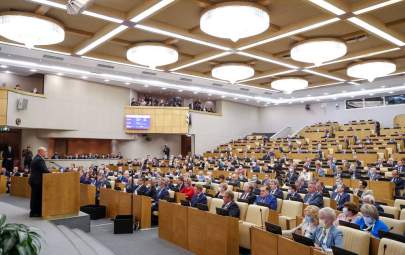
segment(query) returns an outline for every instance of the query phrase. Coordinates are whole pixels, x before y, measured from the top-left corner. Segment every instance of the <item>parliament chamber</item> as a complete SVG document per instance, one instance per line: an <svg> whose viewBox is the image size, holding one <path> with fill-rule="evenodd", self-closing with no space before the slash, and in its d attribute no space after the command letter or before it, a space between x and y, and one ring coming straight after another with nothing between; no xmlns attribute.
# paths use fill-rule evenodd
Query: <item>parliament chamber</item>
<svg viewBox="0 0 405 255"><path fill-rule="evenodd" d="M405 255L405 1L400 0L101 0L1 0L0 8L0 254L87 255L170 254L225 255L293 255Z"/></svg>

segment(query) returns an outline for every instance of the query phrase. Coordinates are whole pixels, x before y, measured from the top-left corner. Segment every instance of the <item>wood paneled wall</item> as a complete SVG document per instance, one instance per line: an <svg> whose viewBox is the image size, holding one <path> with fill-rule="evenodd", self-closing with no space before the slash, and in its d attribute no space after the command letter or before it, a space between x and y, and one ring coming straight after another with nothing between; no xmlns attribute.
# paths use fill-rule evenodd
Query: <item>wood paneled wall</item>
<svg viewBox="0 0 405 255"><path fill-rule="evenodd" d="M187 134L188 132L189 125L187 121L187 117L189 113L189 109L186 107L158 107L140 106L136 106L132 107L128 106L129 107L125 107L125 115L129 114L134 115L150 115L151 118L150 129L146 130L132 130L124 129L128 133L139 133L143 134L147 133L170 134ZM124 128L125 128L125 124L125 120L123 120Z"/></svg>
<svg viewBox="0 0 405 255"><path fill-rule="evenodd" d="M4 89L0 89L0 126L2 125L6 125L7 123L7 107L8 91Z"/></svg>
<svg viewBox="0 0 405 255"><path fill-rule="evenodd" d="M111 154L111 139L85 139L63 138L56 138L54 139L49 139L48 146L49 144L48 155L51 158L54 152L58 152L62 156L66 154L68 155L83 154L90 154L88 153L97 154Z"/></svg>

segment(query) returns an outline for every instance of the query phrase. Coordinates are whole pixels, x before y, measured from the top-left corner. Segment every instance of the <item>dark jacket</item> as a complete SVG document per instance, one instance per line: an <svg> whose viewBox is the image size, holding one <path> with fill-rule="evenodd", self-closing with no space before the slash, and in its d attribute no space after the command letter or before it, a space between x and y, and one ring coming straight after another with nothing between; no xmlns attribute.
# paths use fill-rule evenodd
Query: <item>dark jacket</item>
<svg viewBox="0 0 405 255"><path fill-rule="evenodd" d="M228 215L232 217L239 218L240 214L240 210L238 205L233 201L232 201L227 204L225 204L221 207L224 209L228 211Z"/></svg>
<svg viewBox="0 0 405 255"><path fill-rule="evenodd" d="M48 170L44 160L41 156L37 155L36 155L32 161L31 164L31 174L29 180L30 184L37 185L42 185L42 174L46 173L50 173Z"/></svg>

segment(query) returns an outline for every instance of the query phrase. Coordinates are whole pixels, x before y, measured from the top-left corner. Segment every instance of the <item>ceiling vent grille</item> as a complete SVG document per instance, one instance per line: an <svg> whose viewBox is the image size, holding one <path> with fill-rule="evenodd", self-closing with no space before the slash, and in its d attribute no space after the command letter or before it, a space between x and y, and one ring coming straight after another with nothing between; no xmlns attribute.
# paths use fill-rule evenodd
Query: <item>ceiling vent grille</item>
<svg viewBox="0 0 405 255"><path fill-rule="evenodd" d="M55 56L46 54L42 56L44 57L42 58L47 59L60 61L64 61L64 58L63 57Z"/></svg>
<svg viewBox="0 0 405 255"><path fill-rule="evenodd" d="M97 67L110 69L114 69L115 67L111 65L101 64L97 64Z"/></svg>
<svg viewBox="0 0 405 255"><path fill-rule="evenodd" d="M142 71L142 74L155 76L157 74L155 73L146 71Z"/></svg>

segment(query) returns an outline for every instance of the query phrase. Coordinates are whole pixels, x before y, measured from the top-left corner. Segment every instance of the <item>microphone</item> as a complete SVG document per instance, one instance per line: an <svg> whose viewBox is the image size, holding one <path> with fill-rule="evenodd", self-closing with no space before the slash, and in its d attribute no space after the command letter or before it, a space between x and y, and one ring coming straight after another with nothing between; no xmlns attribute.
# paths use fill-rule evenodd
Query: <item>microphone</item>
<svg viewBox="0 0 405 255"><path fill-rule="evenodd" d="M260 208L258 209L260 209L261 223L261 228L264 229L263 217L262 213L262 209Z"/></svg>
<svg viewBox="0 0 405 255"><path fill-rule="evenodd" d="M383 249L383 255L385 255L386 250L387 246L387 244L384 244Z"/></svg>

